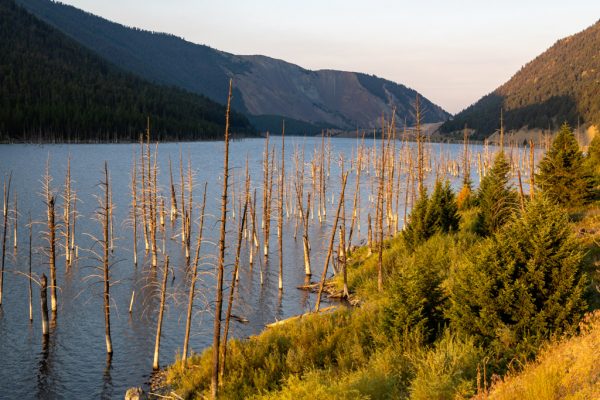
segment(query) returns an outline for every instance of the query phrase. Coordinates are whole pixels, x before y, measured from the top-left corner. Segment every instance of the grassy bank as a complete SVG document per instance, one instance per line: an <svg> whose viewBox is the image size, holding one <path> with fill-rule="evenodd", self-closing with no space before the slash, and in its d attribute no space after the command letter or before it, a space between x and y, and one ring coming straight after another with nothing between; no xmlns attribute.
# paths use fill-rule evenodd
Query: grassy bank
<svg viewBox="0 0 600 400"><path fill-rule="evenodd" d="M524 350L520 354L501 346L501 342L465 332L451 317L451 301L466 264L491 241L475 234L477 209L462 212L460 230L447 234L437 234L417 246L408 246L402 235L386 241L383 257L385 284L382 293L377 290L377 256L363 247L353 251L348 271L348 283L352 294L362 300L359 307L342 309L330 314L314 315L269 329L254 337L229 341L227 366L220 391L220 398L242 399L246 398L285 399L313 398L352 399L358 398L383 399L389 398L434 399L467 398L483 393L500 376L517 373L519 366L531 361L539 348L555 338L553 333L538 337L524 336L517 347ZM597 307L598 302L593 283L597 269L600 215L596 206L571 211L570 234L586 253L580 264L587 280L586 295L588 309ZM195 356L185 370L177 362L168 370L168 380L178 394L185 398L205 398L210 394L211 348ZM573 335L577 330L563 329L560 334ZM339 275L333 282L341 288L342 282Z"/></svg>

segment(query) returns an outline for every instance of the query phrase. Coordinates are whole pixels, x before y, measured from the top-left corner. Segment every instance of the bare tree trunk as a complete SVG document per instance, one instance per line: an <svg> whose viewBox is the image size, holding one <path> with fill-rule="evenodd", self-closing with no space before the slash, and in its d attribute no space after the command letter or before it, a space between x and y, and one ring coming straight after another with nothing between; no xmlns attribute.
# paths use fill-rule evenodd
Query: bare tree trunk
<svg viewBox="0 0 600 400"><path fill-rule="evenodd" d="M285 168L285 164L284 153L285 149L284 145L285 141L285 123L284 121L282 132L282 139L281 162L280 180L279 189L279 207L278 230L279 260L279 266L278 287L280 291L283 290L283 249L282 240L283 218L283 208L284 190Z"/></svg>
<svg viewBox="0 0 600 400"><path fill-rule="evenodd" d="M230 321L232 310L234 295L236 284L236 278L238 273L241 248L244 228L246 223L246 217L248 201L248 194L246 191L246 201L243 208L237 241L235 261L231 281L225 322L223 335L222 346L221 344L222 359L220 369L221 382L226 366L227 344Z"/></svg>
<svg viewBox="0 0 600 400"><path fill-rule="evenodd" d="M173 181L172 167L171 163L171 159L169 156L169 164L170 184L171 202L170 219L173 224L177 218L178 211L177 208L177 203L175 189Z"/></svg>
<svg viewBox="0 0 600 400"><path fill-rule="evenodd" d="M133 257L134 265L136 268L138 264L137 259L137 175L136 160L134 156L134 161L133 165L132 174L131 188L132 192L132 211L133 237Z"/></svg>
<svg viewBox="0 0 600 400"><path fill-rule="evenodd" d="M41 277L40 291L41 305L41 313L42 333L45 338L49 333L48 309L47 298L47 276L43 273Z"/></svg>
<svg viewBox="0 0 600 400"><path fill-rule="evenodd" d="M378 214L378 219L377 224L379 229L377 232L378 236L378 290L383 292L383 267L382 263L383 243L383 236L384 228L383 224L384 204L385 199L383 191L384 191L385 172L386 158L384 130L382 126L382 141L381 162L380 179L377 202Z"/></svg>
<svg viewBox="0 0 600 400"><path fill-rule="evenodd" d="M103 256L102 260L103 266L104 288L104 305L105 327L105 337L107 352L108 356L112 354L112 345L110 325L110 302L109 259L109 249L110 245L109 238L110 210L111 206L110 199L110 187L107 162L104 163L105 175L104 187L105 195L102 214L101 213L103 232Z"/></svg>
<svg viewBox="0 0 600 400"><path fill-rule="evenodd" d="M153 370L159 370L159 351L164 310L166 294L166 289L168 274L169 263L169 259L168 254L165 258L165 261L163 274L163 278L161 290L161 296L159 310L155 343L153 363Z"/></svg>
<svg viewBox="0 0 600 400"><path fill-rule="evenodd" d="M360 192L360 183L361 167L361 163L360 156L358 156L357 161L356 169L357 173L356 178L356 184L353 202L352 214L350 227L349 229L348 240L346 248L346 252L349 252L351 248L352 240L353 233L357 215L357 208L358 196ZM400 173L397 174L400 175Z"/></svg>
<svg viewBox="0 0 600 400"><path fill-rule="evenodd" d="M519 197L521 209L523 211L525 210L524 195L520 169L518 167L517 169L518 178L519 190Z"/></svg>
<svg viewBox="0 0 600 400"><path fill-rule="evenodd" d="M182 362L184 366L186 364L189 346L189 338L191 327L192 315L196 281L197 277L197 269L199 261L200 252L202 241L204 218L205 213L206 197L207 184L205 182L203 200L201 211L200 222L196 251L193 266L188 299L188 303L186 321L186 327L183 347Z"/></svg>
<svg viewBox="0 0 600 400"><path fill-rule="evenodd" d="M14 197L14 204L13 213L14 217L13 230L13 248L16 250L18 246L18 203L17 192L15 192Z"/></svg>
<svg viewBox="0 0 600 400"><path fill-rule="evenodd" d="M29 244L28 275L28 280L29 288L28 286L29 292L28 290L29 298L29 317L30 321L33 321L32 298L33 295L32 290L32 229L31 214L29 214Z"/></svg>
<svg viewBox="0 0 600 400"><path fill-rule="evenodd" d="M309 223L309 216L311 201L311 193L307 193L307 204L306 211L302 211L303 221L303 225L304 229L303 236L304 261L305 269L305 275L309 276L312 275L311 269L310 254L310 246L308 233Z"/></svg>
<svg viewBox="0 0 600 400"><path fill-rule="evenodd" d="M67 163L67 169L65 181L65 189L63 197L64 205L64 211L63 215L65 234L64 233L65 241L65 264L68 269L71 265L71 254L70 250L71 228L70 220L71 212L71 179L70 156Z"/></svg>
<svg viewBox="0 0 600 400"><path fill-rule="evenodd" d="M534 144L533 140L530 140L529 145L530 143L530 160L529 164L530 176L530 197L533 201L535 189L535 161Z"/></svg>
<svg viewBox="0 0 600 400"><path fill-rule="evenodd" d="M141 216L142 214L143 235L146 255L150 247L148 235L147 212L147 204L146 199L147 197L146 192L147 190L145 166L144 145L142 137L140 135L141 159L140 165L142 181L141 184L141 196L142 194L141 203L142 209Z"/></svg>
<svg viewBox="0 0 600 400"><path fill-rule="evenodd" d="M3 286L3 278L5 266L6 241L8 220L8 205L10 194L10 188L12 177L12 172L10 172L8 180L8 185L4 181L3 190L4 195L3 198L3 227L2 250L2 254L0 274L0 308L2 304Z"/></svg>
<svg viewBox="0 0 600 400"><path fill-rule="evenodd" d="M232 81L230 78L226 117L224 159L224 169L223 186L221 210L221 225L219 245L218 268L217 277L216 300L213 339L213 361L212 359L213 368L211 378L211 398L216 399L218 394L219 372L219 357L221 326L221 321L223 294L223 280L225 257L226 224L227 216L227 201L229 170L229 118L232 87Z"/></svg>
<svg viewBox="0 0 600 400"><path fill-rule="evenodd" d="M332 230L330 241L321 279L320 285L317 297L315 308L315 312L318 312L319 310L322 294L324 287L327 274L328 267L331 256L337 228L340 211L344 195L348 173L342 176L342 184L341 193Z"/></svg>
<svg viewBox="0 0 600 400"><path fill-rule="evenodd" d="M48 213L49 255L50 277L51 309L53 315L57 310L57 298L56 291L57 287L56 280L56 250L55 252L56 238L55 213L55 198L51 194L48 203Z"/></svg>

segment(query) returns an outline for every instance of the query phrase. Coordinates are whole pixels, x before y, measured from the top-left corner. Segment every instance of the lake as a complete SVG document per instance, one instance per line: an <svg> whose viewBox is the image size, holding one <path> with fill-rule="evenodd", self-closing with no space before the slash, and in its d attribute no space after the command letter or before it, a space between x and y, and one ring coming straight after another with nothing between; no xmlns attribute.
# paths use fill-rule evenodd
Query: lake
<svg viewBox="0 0 600 400"><path fill-rule="evenodd" d="M0 313L0 397L9 399L122 398L126 389L147 382L151 373L162 269L151 267L138 226L138 267L132 263L133 233L131 222L131 173L134 157L140 157L140 145L129 144L27 145L0 145L0 178L12 170L11 207L14 193L18 193L18 248L14 251L12 222L8 233L3 303ZM267 323L311 310L315 303L315 295L296 288L305 283L301 229L293 216L295 193L291 193L294 173L294 152L305 149L305 186L310 187L310 161L321 146L321 138L290 137L285 140L286 197L290 195L283 226L283 292L278 291L277 215L272 216L269 261L257 255L251 268L248 262L248 241L244 241L240 266L240 277L234 304L234 314L249 322L232 322L230 337L246 337L261 331ZM206 217L190 347L196 353L212 344L213 305L223 161L223 142L195 142L191 143L164 143L157 146L158 183L168 211L170 206L169 157L172 161L175 186L179 191L179 161L181 153L186 174L189 159L194 179L192 245L194 250L203 188L207 181ZM42 343L39 288L33 285L33 323L29 322L28 289L28 215L33 219L33 275L49 274L43 232L46 227L46 208L42 191L42 183L47 161L57 199L62 193L69 156L71 160L72 185L78 199L75 243L78 248L78 257L70 268L66 268L62 249L57 260L58 307L57 318L47 342ZM159 234L157 247L169 254L173 275L169 277L160 353L160 366L171 364L181 352L184 334L188 284L185 255L181 244L179 218L174 226L166 222L165 239ZM101 237L101 226L93 217L97 209L105 160L110 172L114 206L114 251L111 256L111 322L114 353L110 365L106 361L102 285L93 252L101 249L93 237ZM347 170L360 142L355 139L331 138L327 186L327 218L322 224L314 214L310 221L311 258L313 269L312 282L318 281L322 270L340 189L341 153ZM232 142L230 160L233 176L230 195L243 193L246 158L253 188L257 188L257 222L261 249L263 241L261 228L264 139L247 139ZM367 210L373 209L374 174L371 166L361 177L360 230L355 229L353 244L363 242L367 233ZM432 181L436 168L436 161L454 159L460 161L463 145L429 144L428 183ZM237 199L235 211L229 213L227 236L228 243L225 282L228 293L240 208ZM356 177L353 172L348 179L345 216L350 217ZM403 195L398 196L401 228L407 176L403 170L398 181ZM276 161L280 157L281 137L272 137ZM478 182L476 160L471 156L473 182ZM131 313L127 312L133 290L136 294ZM62 214L62 202L57 201L57 220ZM366 140L366 150L381 142ZM461 177L449 176L457 188ZM471 149L474 154L484 150L475 144ZM273 201L277 200L277 184L275 180Z"/></svg>

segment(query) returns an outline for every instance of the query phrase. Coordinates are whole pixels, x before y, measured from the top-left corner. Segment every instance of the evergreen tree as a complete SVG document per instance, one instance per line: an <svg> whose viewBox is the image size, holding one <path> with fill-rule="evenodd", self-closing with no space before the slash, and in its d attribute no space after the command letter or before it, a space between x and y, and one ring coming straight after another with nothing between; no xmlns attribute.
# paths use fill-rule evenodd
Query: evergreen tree
<svg viewBox="0 0 600 400"><path fill-rule="evenodd" d="M435 186L434 191L428 205L428 224L431 228L432 234L437 232L444 233L452 232L458 230L459 219L457 203L449 182L447 180L443 183L438 179Z"/></svg>
<svg viewBox="0 0 600 400"><path fill-rule="evenodd" d="M482 180L478 193L478 201L480 208L477 219L478 232L483 235L491 235L507 222L516 208L517 203L517 199L510 183L510 166L502 150L496 157L492 168Z"/></svg>
<svg viewBox="0 0 600 400"><path fill-rule="evenodd" d="M409 223L404 231L404 238L409 247L413 248L420 243L425 241L436 233L446 233L458 230L459 219L458 208L454 194L448 181L442 183L442 180L436 180L434 190L430 198L424 190L411 213Z"/></svg>
<svg viewBox="0 0 600 400"><path fill-rule="evenodd" d="M408 224L406 226L403 232L403 237L409 248L413 248L418 244L430 237L432 233L431 228L428 223L428 218L429 198L426 189L424 189L411 211Z"/></svg>
<svg viewBox="0 0 600 400"><path fill-rule="evenodd" d="M600 183L600 134L595 135L588 148L587 154L585 158L585 165L592 176L594 187L595 185L596 192Z"/></svg>
<svg viewBox="0 0 600 400"><path fill-rule="evenodd" d="M584 157L574 136L568 124L564 122L558 135L554 140L550 149L539 164L539 174L536 174L536 184L548 198L562 205L576 206L584 203L589 199L592 189L592 181L590 173L584 165Z"/></svg>
<svg viewBox="0 0 600 400"><path fill-rule="evenodd" d="M572 232L567 216L561 208L540 194L527 207L521 218L515 219L492 237L487 239L459 266L451 279L450 304L447 315L454 327L460 331L473 335L483 344L497 350L498 354L505 354L507 360L514 356L523 355L530 356L540 342L551 335L574 330L586 306L584 300L585 276L582 271L583 252Z"/></svg>

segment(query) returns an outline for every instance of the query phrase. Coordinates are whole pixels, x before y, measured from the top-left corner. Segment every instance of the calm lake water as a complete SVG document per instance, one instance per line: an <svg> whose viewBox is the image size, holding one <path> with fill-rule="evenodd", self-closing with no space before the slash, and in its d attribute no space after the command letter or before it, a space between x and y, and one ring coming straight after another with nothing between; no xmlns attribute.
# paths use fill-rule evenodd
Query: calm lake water
<svg viewBox="0 0 600 400"><path fill-rule="evenodd" d="M143 240L139 228L138 247L139 266L135 269L132 259L133 232L129 221L131 197L130 184L134 153L139 157L139 144L103 144L99 145L0 145L0 178L12 170L12 193L18 193L18 249L14 252L12 228L7 243L3 306L0 310L0 399L53 399L122 398L127 387L140 385L148 380L151 372L159 298L157 290L163 271L153 269L144 255ZM271 242L268 262L257 256L253 267L249 268L247 244L243 249L239 285L235 298L234 314L247 319L248 323L233 322L231 336L246 337L262 330L267 323L311 310L314 306L315 296L296 288L305 283L301 234L294 240L295 218L285 218L283 231L284 263L284 289L281 294L277 288L278 274L277 220L274 214L271 226ZM190 346L193 351L199 352L212 343L214 282L222 172L223 142L201 142L197 143L167 143L158 145L159 185L169 208L169 156L172 160L177 191L179 186L179 155L181 151L186 168L189 158L194 176L194 201L200 203L204 181L208 183L205 232ZM33 324L28 319L28 280L16 271L26 272L28 264L28 230L26 224L29 212L33 221L33 275L49 274L43 232L45 228L46 211L41 183L48 159L54 187L58 195L62 194L68 157L71 157L73 187L79 200L77 204L76 244L79 248L79 258L69 270L65 268L64 255L57 258L58 316L47 343L42 342L40 315L39 288L34 285ZM184 254L179 236L179 218L174 228L167 222L165 248L170 258L174 274L169 280L160 354L161 367L171 363L181 351L184 336L187 289ZM111 318L114 355L110 364L106 363L102 287L91 250L100 248L91 237L101 237L101 226L92 218L99 205L95 196L102 194L100 185L105 160L109 168L113 187L115 247L112 257ZM354 139L331 139L331 164L327 190L328 202L328 220L320 225L316 217L311 222L313 282L319 279L339 193L340 153L347 161L355 155L358 142ZM257 188L257 219L260 224L262 212L262 156L265 139L248 139L232 143L230 160L234 176L232 186L237 197L242 191L245 164L248 157L253 189ZM321 144L321 138L286 138L286 181L290 184L294 169L293 154L295 149L305 149L306 179L309 188L309 161ZM361 215L360 232L354 236L354 245L366 237L366 221L372 187L373 177L365 172L361 179ZM224 283L229 286L237 223L231 212L228 224L229 260ZM462 145L432 145L431 157L460 157ZM347 216L351 211L355 180L352 174L347 185ZM132 315L127 311L133 289L135 296ZM279 156L281 144L280 138L271 138ZM193 221L199 218L199 203L194 209ZM58 200L57 219L62 213L62 200ZM198 227L194 223L192 240L194 244ZM404 190L406 178L402 174L400 188ZM480 147L471 145L472 151L481 151ZM371 139L365 145L370 148L374 143ZM262 232L259 225L259 236L262 247ZM162 249L163 241L160 235L158 245ZM399 206L403 211L404 195ZM474 182L476 169L473 165Z"/></svg>

